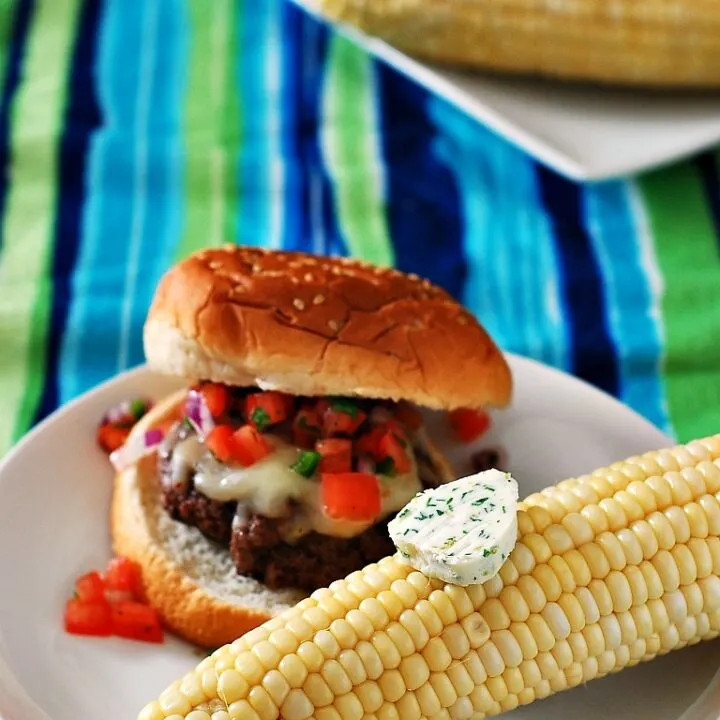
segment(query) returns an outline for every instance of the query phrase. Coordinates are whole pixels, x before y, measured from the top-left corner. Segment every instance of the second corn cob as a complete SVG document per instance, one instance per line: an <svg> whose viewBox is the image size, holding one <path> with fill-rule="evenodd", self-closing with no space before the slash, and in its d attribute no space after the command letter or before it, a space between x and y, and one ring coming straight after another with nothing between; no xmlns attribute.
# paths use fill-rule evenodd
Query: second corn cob
<svg viewBox="0 0 720 720"><path fill-rule="evenodd" d="M497 577L485 584L463 588L434 581L389 557L317 592L297 606L214 653L142 711L138 720L307 720L400 720L481 718L497 714L720 634L720 440L718 436L630 459L532 495L520 504L518 543Z"/></svg>
<svg viewBox="0 0 720 720"><path fill-rule="evenodd" d="M592 0L570 0L560 3L555 0L304 0L304 4L316 7L331 19L349 23L407 53L433 61L481 69L619 84L667 87L717 87L720 83L720 8L715 0L617 0L611 3Z"/></svg>

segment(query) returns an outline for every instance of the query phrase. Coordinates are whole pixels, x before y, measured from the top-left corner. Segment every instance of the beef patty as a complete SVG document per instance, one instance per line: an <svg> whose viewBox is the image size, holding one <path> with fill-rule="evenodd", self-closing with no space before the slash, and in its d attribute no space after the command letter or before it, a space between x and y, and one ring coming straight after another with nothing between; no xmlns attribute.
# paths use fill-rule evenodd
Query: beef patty
<svg viewBox="0 0 720 720"><path fill-rule="evenodd" d="M347 539L309 533L293 544L283 541L278 531L278 521L257 514L244 517L239 513L235 502L225 503L210 499L194 489L193 476L184 486L172 484L172 450L159 452L159 466L164 508L173 519L197 528L208 538L228 548L239 573L253 577L274 589L293 587L310 591L320 588L394 552L394 546L387 532L387 520L372 527L355 537ZM191 431L182 427L178 432L177 441L187 438Z"/></svg>

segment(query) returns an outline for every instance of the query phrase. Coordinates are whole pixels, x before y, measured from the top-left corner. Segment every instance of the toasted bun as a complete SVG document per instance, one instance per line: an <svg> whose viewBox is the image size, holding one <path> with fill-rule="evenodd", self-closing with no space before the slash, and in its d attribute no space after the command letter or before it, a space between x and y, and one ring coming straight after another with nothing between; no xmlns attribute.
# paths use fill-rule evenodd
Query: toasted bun
<svg viewBox="0 0 720 720"><path fill-rule="evenodd" d="M204 648L215 648L228 643L301 600L306 595L298 590L273 591L255 580L238 575L227 549L209 541L198 530L173 521L162 508L157 472L154 454L116 476L111 513L111 531L114 551L139 563L142 569L145 593L150 604L158 610L168 628L183 638ZM157 406L136 425L132 434L143 432L175 411L185 395L184 391L172 396Z"/></svg>
<svg viewBox="0 0 720 720"><path fill-rule="evenodd" d="M502 354L478 321L444 291L419 277L347 259L317 257L306 254L232 246L199 252L174 267L161 279L144 330L145 353L150 366L161 373L238 385L258 385L300 395L351 395L409 401L435 409L490 406L503 407L509 403L512 389L511 372Z"/></svg>

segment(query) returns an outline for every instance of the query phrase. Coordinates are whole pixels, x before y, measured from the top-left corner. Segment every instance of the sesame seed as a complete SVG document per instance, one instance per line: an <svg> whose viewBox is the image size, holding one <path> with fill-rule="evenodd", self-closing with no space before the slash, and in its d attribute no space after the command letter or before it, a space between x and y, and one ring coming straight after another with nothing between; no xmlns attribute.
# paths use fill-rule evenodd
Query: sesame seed
<svg viewBox="0 0 720 720"><path fill-rule="evenodd" d="M422 300L428 300L429 298L429 296L427 292L423 292L419 293L419 298Z"/></svg>
<svg viewBox="0 0 720 720"><path fill-rule="evenodd" d="M232 243L227 243L223 245L222 249L226 251L232 251L237 249L236 245Z"/></svg>
<svg viewBox="0 0 720 720"><path fill-rule="evenodd" d="M218 270L222 267L222 263L218 261L210 261L208 265L211 270Z"/></svg>
<svg viewBox="0 0 720 720"><path fill-rule="evenodd" d="M310 283L314 281L314 277L312 273L307 273L304 275L304 279L305 281Z"/></svg>
<svg viewBox="0 0 720 720"><path fill-rule="evenodd" d="M457 318L457 322L461 325L467 325L468 323L468 319L467 317L463 315L459 315Z"/></svg>
<svg viewBox="0 0 720 720"><path fill-rule="evenodd" d="M294 276L290 276L290 280L292 284L296 285L300 284L298 283L300 282L298 278Z"/></svg>
<svg viewBox="0 0 720 720"><path fill-rule="evenodd" d="M340 327L340 323L338 321L334 320L329 320L328 323L329 328L335 332L339 331Z"/></svg>
<svg viewBox="0 0 720 720"><path fill-rule="evenodd" d="M259 264L254 264L252 267L252 272L255 273L261 272L262 268Z"/></svg>
<svg viewBox="0 0 720 720"><path fill-rule="evenodd" d="M297 298L296 297L293 301L293 306L297 309L301 311L305 309L305 304L301 299Z"/></svg>
<svg viewBox="0 0 720 720"><path fill-rule="evenodd" d="M325 299L323 295L316 295L313 300L313 304L315 305L319 305L323 303Z"/></svg>
<svg viewBox="0 0 720 720"><path fill-rule="evenodd" d="M408 276L410 280L416 282L420 281L420 277L416 274L414 273L410 273Z"/></svg>
<svg viewBox="0 0 720 720"><path fill-rule="evenodd" d="M425 289L429 289L431 288L431 284L429 280L426 279L422 281L422 287Z"/></svg>

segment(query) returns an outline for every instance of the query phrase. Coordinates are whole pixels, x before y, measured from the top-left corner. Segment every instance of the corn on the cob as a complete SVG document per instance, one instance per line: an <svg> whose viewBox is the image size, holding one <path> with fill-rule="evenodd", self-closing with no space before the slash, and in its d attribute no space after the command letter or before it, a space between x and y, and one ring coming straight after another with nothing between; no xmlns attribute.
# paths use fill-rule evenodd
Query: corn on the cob
<svg viewBox="0 0 720 720"><path fill-rule="evenodd" d="M518 543L498 575L487 583L466 588L444 585L389 557L314 593L310 598L213 654L141 712L138 720L306 720L464 719L489 717L720 634L720 439L719 435L668 450L646 454L558 485L524 499L518 512Z"/></svg>
<svg viewBox="0 0 720 720"><path fill-rule="evenodd" d="M610 3L590 0L411 0L304 0L305 4L315 7L332 19L348 22L408 53L435 61L496 70L540 74L557 77L637 85L713 87L720 85L720 7L715 0L616 0Z"/></svg>

